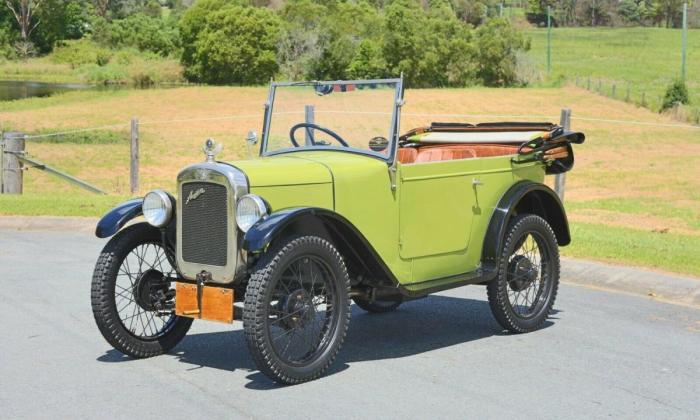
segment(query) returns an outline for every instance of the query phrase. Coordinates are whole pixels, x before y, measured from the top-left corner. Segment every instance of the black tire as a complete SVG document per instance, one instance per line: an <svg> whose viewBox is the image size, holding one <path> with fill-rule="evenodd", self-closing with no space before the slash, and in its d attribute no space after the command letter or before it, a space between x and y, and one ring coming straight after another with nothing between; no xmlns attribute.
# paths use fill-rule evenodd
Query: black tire
<svg viewBox="0 0 700 420"><path fill-rule="evenodd" d="M325 239L314 236L295 236L274 244L257 263L246 289L243 319L246 340L253 359L259 370L274 381L283 384L297 384L318 378L329 368L343 343L350 319L349 278L343 259L334 246ZM325 308L320 318L323 323L316 334L320 311L323 305ZM288 352L291 346L291 353L301 353L298 357ZM309 329L312 337L307 341ZM281 331L276 337L274 331ZM295 337L297 341L292 347Z"/></svg>
<svg viewBox="0 0 700 420"><path fill-rule="evenodd" d="M140 304L134 293L137 289L134 284L142 279L145 271L159 269L164 271L171 267L162 248L160 231L146 223L139 223L128 227L116 234L104 247L96 264L92 280L91 299L94 318L100 331L109 344L119 351L134 358L146 358L162 354L170 350L181 341L189 329L193 320L189 318L178 317L171 313L166 320ZM159 257L158 262L149 263L147 253ZM134 254L138 263L138 269L132 267ZM143 330L140 334L136 331L139 326L138 318ZM131 251L140 252L145 248L142 254L135 254ZM149 323L144 325L144 318Z"/></svg>
<svg viewBox="0 0 700 420"><path fill-rule="evenodd" d="M493 315L502 327L513 333L523 333L535 330L542 326L551 312L558 290L560 270L558 246L554 232L546 220L536 215L524 214L515 217L509 224L500 258L498 276L487 285L488 299Z"/></svg>
<svg viewBox="0 0 700 420"><path fill-rule="evenodd" d="M388 301L382 301L376 300L372 302L359 298L352 298L353 302L359 307L365 311L371 313L386 313L391 312L397 309L403 302L402 300Z"/></svg>

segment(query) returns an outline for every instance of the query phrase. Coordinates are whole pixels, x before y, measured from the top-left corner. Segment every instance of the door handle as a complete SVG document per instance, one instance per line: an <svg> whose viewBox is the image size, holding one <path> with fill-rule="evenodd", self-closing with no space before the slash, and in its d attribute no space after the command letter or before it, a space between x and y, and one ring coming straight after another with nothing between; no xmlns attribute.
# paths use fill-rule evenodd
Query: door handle
<svg viewBox="0 0 700 420"><path fill-rule="evenodd" d="M476 178L473 178L472 183L473 186L481 186L485 184L480 180Z"/></svg>

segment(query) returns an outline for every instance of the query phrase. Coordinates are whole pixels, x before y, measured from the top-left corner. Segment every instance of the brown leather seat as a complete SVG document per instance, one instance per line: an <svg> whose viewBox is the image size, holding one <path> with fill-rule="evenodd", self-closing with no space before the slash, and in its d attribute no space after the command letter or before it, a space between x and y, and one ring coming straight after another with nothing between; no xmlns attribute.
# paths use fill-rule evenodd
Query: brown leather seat
<svg viewBox="0 0 700 420"><path fill-rule="evenodd" d="M517 153L518 146L511 145L459 144L442 144L438 145L424 146L417 149L408 147L398 149L398 160L404 164L438 161L484 157L503 156Z"/></svg>
<svg viewBox="0 0 700 420"><path fill-rule="evenodd" d="M399 148L397 157L399 161L404 164L409 164L415 162L418 153L416 148Z"/></svg>
<svg viewBox="0 0 700 420"><path fill-rule="evenodd" d="M416 163L423 162L442 161L449 160L473 158L477 156L474 150L468 148L446 147L432 147L430 148L425 148L421 149L415 161Z"/></svg>

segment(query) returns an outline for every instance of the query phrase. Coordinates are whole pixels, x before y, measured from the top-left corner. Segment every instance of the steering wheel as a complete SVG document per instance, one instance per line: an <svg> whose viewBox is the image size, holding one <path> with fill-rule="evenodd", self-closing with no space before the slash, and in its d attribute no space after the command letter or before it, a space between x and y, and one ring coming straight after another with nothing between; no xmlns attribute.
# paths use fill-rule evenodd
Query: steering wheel
<svg viewBox="0 0 700 420"><path fill-rule="evenodd" d="M299 143L296 141L295 134L296 131L301 128L311 129L315 129L325 133L332 137L335 140L345 147L349 147L349 144L341 137L333 131L327 128L311 123L300 123L291 127L289 134L291 143L296 147L300 147ZM310 136L313 145L317 145L312 136Z"/></svg>

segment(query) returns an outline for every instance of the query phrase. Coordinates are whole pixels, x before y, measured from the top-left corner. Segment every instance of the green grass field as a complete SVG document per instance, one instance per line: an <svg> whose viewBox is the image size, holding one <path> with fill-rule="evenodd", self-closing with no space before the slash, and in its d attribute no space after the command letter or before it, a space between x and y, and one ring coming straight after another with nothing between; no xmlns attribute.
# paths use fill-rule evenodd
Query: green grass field
<svg viewBox="0 0 700 420"><path fill-rule="evenodd" d="M672 81L680 76L681 68L681 31L677 29L652 28L552 28L552 68L549 80L555 81L563 77L573 83L578 76L580 85L585 86L591 78L591 89L596 91L601 80L603 93L609 97L612 84L616 84L616 98L624 99L629 85L631 102L640 103L642 92L646 92L646 102L651 110L658 110L666 88ZM700 29L692 29L688 34L687 67L686 81L691 95L691 105L700 106ZM525 29L533 44L529 55L543 74L546 74L547 29Z"/></svg>
<svg viewBox="0 0 700 420"><path fill-rule="evenodd" d="M462 121L479 122L500 120L495 115L543 115L535 119L557 121L560 108L571 107L573 111L573 128L586 132L586 143L576 147L576 167L567 176L566 204L574 239L572 245L561 250L567 255L643 266L700 276L700 129L679 128L662 125L678 123L666 116L571 86L560 88L491 89L485 88L407 90L401 130L428 124L432 121ZM21 196L0 196L0 214L84 216L99 216L117 203L129 197L129 118L138 117L141 122L141 193L153 188L173 189L179 168L202 159L201 144L209 136L225 144L221 159L230 160L247 157L244 137L249 129L260 130L266 88L208 87L183 87L170 89L72 92L52 97L0 103L0 113L4 128L38 134L119 124L113 128L42 141L28 140L27 150L32 156L108 191L108 196L93 195L35 169L25 172L25 194ZM654 122L660 126L627 125L593 121L588 118ZM454 114L478 114L461 117ZM238 116L231 119L218 119L227 116Z"/></svg>

